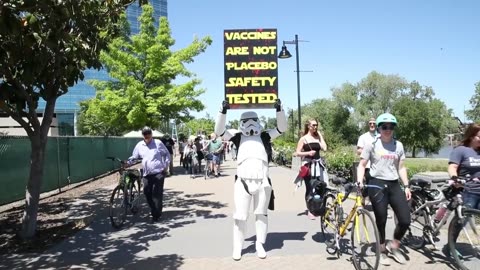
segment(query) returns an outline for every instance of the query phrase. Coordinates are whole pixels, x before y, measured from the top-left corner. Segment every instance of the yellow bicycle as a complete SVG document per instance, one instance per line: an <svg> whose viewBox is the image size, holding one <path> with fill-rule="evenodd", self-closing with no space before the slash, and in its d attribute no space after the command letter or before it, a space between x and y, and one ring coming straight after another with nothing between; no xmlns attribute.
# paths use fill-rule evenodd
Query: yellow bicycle
<svg viewBox="0 0 480 270"><path fill-rule="evenodd" d="M324 198L326 209L325 214L321 219L321 225L322 233L327 244L327 252L332 255L337 255L338 259L342 253L350 253L352 257L352 261L356 269L377 269L379 265L380 255L380 237L373 215L363 207L363 199L361 193L361 188L355 184L350 183L346 184L346 180L342 178L335 178L332 182L337 188L329 188ZM345 216L343 205L347 198L353 201L353 206L349 213ZM352 232L350 242L344 238L348 231ZM382 189L382 187L366 185L366 188L377 188ZM356 189L356 196L350 193ZM344 191L340 191L342 186ZM330 236L330 239L326 239Z"/></svg>

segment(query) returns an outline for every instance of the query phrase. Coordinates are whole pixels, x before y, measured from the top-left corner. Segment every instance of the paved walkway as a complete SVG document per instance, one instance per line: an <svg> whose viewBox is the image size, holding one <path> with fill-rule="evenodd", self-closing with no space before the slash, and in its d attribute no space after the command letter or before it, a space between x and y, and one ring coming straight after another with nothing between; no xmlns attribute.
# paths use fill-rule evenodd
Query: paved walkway
<svg viewBox="0 0 480 270"><path fill-rule="evenodd" d="M129 221L123 229L115 230L110 226L107 209L109 196L112 186L84 195L81 202L96 205L97 210L89 226L52 248L41 254L28 254L0 255L0 269L196 269L297 269L348 269L354 269L347 254L338 259L327 254L319 228L319 220L311 221L304 214L303 187L295 193L292 181L296 173L288 169L274 166L270 168L272 181L276 197L275 204L276 210L269 213L269 231L266 247L269 256L263 261L255 256L254 243L254 224L252 220L248 221L248 230L245 243L244 256L241 261L236 262L231 259L232 236L233 178L235 171L235 164L230 160L224 164L222 177L204 180L203 178L190 179L188 175L178 174L168 178L165 185L166 193L164 215L161 222L150 225L147 205L134 217L129 217ZM419 252L406 249L409 260L404 267L395 263L387 269L450 269L448 259L440 252L423 251ZM389 231L391 231L393 220L389 220Z"/></svg>

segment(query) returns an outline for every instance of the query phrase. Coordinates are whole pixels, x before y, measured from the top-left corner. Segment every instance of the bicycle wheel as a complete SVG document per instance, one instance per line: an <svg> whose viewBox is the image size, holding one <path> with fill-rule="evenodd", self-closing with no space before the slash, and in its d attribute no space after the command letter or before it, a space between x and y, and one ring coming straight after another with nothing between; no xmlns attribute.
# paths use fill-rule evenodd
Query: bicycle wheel
<svg viewBox="0 0 480 270"><path fill-rule="evenodd" d="M372 214L360 207L357 212L352 223L351 234L352 260L355 268L359 270L362 269L377 269L379 265L380 253L380 238L378 230Z"/></svg>
<svg viewBox="0 0 480 270"><path fill-rule="evenodd" d="M456 214L450 223L448 231L448 239L450 254L459 268L463 270L470 269L477 269L480 265L480 210L474 209L463 208L463 218L459 218Z"/></svg>
<svg viewBox="0 0 480 270"><path fill-rule="evenodd" d="M139 209L140 193L136 184L134 183L137 181L133 181L135 182L130 183L128 198L128 205L130 210L132 214L136 214L137 213Z"/></svg>
<svg viewBox="0 0 480 270"><path fill-rule="evenodd" d="M325 242L329 248L331 244L335 244L335 234L338 229L337 208L335 203L336 197L332 194L327 194L325 200L325 204L326 208L325 213L320 219L321 231Z"/></svg>
<svg viewBox="0 0 480 270"><path fill-rule="evenodd" d="M122 185L118 185L113 191L110 200L110 219L111 223L114 228L120 228L124 223L126 218L127 210L127 209L124 186Z"/></svg>
<svg viewBox="0 0 480 270"><path fill-rule="evenodd" d="M405 244L414 249L420 249L424 247L426 243L425 236L426 230L425 232L425 227L429 225L430 216L425 209L420 210L415 215L414 212L422 205L423 201L422 199L413 197L409 203L411 215L411 224L407 232L402 240ZM395 224L397 224L397 219L395 214Z"/></svg>

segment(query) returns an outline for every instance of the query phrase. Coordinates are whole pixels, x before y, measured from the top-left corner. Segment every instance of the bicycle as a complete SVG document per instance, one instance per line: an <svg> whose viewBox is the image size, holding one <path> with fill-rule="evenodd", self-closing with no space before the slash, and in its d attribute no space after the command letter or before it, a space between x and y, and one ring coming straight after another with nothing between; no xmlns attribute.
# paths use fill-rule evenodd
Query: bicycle
<svg viewBox="0 0 480 270"><path fill-rule="evenodd" d="M377 269L379 265L380 255L380 238L378 230L372 214L362 207L362 191L360 187L355 184L349 183L346 184L347 180L344 178L335 177L331 182L338 187L333 189L327 187L327 192L324 198L326 209L325 213L321 218L321 229L325 240L327 232L333 235L333 240L327 243L327 252L331 255L337 255L338 259L342 254L341 248L345 243L340 240L346 235L347 231L351 231L351 241L352 261L356 269ZM347 199L354 200L354 204L348 215L345 218L343 204ZM371 185L365 185L365 188L375 188L384 189L380 187ZM349 195L355 188L356 196ZM344 192L338 190L339 186L343 186ZM362 267L364 264L367 268Z"/></svg>
<svg viewBox="0 0 480 270"><path fill-rule="evenodd" d="M406 244L414 249L422 249L428 242L436 248L435 243L439 241L440 230L447 222L453 213L454 215L449 224L448 229L448 252L453 258L457 266L461 269L473 269L480 264L480 210L466 208L463 204L462 194L464 184L468 181L475 181L469 177L447 180L446 184L440 189L430 189L430 182L420 179L415 179L410 181L410 187L413 198L409 201L412 220L410 227L403 240ZM467 232L470 228L471 232Z"/></svg>
<svg viewBox="0 0 480 270"><path fill-rule="evenodd" d="M109 216L112 226L117 229L122 227L126 219L127 212L129 211L133 214L135 214L139 211L138 206L139 202L141 185L142 169L126 169L126 162L114 157L106 157L113 161L118 161L121 165L119 173L118 185L114 188L110 198ZM136 181L138 185L134 185Z"/></svg>

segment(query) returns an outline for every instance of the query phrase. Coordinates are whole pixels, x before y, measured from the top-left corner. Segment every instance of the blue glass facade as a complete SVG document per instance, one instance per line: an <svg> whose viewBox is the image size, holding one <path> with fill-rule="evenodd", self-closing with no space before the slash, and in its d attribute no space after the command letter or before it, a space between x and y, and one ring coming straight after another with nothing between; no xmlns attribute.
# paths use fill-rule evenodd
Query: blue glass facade
<svg viewBox="0 0 480 270"><path fill-rule="evenodd" d="M55 112L58 116L63 115L57 119L60 126L62 121L65 121L64 125L74 127L74 117L79 109L79 104L81 101L89 99L95 96L95 90L92 86L88 84L88 80L110 80L106 70L95 70L91 69L84 72L85 77L83 81L78 81L77 84L69 89L68 93L58 98L56 103ZM132 36L139 33L140 25L137 18L141 15L142 10L137 1L127 8L127 18L130 24ZM158 21L161 16L167 17L167 0L149 0L154 9L154 16L156 23L156 27L158 27ZM40 99L37 111L42 112L45 107L45 101ZM71 129L67 128L61 135L74 135L74 133L70 133Z"/></svg>

